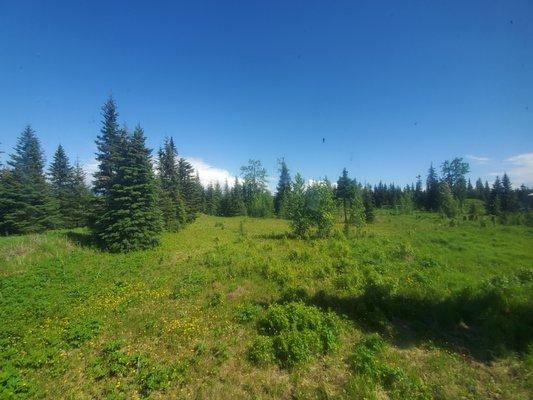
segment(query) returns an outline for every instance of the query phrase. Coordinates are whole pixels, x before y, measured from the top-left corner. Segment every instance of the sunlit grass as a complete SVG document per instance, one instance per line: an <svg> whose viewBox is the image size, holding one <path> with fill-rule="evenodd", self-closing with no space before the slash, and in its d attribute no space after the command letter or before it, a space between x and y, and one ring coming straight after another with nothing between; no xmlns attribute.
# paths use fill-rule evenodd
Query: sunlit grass
<svg viewBox="0 0 533 400"><path fill-rule="evenodd" d="M84 229L73 232L58 231L40 235L0 238L0 398L188 398L193 394L198 398L406 398L493 398L526 399L531 392L531 330L522 330L532 312L533 274L533 229L520 226L495 226L463 221L454 227L434 214L420 213L403 217L380 211L375 223L346 237L339 226L332 239L293 240L286 221L240 218L201 217L181 232L164 234L160 248L127 254L106 254L93 247ZM323 315L337 314L339 334L331 351L302 350L302 362L284 363L266 355L264 363L255 363L248 354L263 332L259 326L273 304L300 304L319 325ZM304 334L314 335L315 322L311 322ZM370 340L379 340L380 348L373 351ZM366 365L375 365L375 373L366 371Z"/></svg>

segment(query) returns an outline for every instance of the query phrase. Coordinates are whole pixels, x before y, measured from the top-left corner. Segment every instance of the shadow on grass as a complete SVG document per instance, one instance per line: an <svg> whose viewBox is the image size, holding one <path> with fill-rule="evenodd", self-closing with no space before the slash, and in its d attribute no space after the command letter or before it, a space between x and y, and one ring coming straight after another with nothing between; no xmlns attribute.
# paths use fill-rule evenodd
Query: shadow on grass
<svg viewBox="0 0 533 400"><path fill-rule="evenodd" d="M332 310L351 319L367 332L378 332L390 338L398 347L426 344L433 345L475 358L479 361L488 362L509 352L525 353L533 340L533 302L515 303L507 301L509 297L506 293L490 288L484 288L476 290L467 289L452 297L442 299L415 298L392 293L385 287L370 284L360 296L344 297L328 294L322 291L310 297L300 293L300 300L325 309Z"/></svg>
<svg viewBox="0 0 533 400"><path fill-rule="evenodd" d="M83 247L97 249L101 249L101 247L95 238L92 234L88 232L72 231L68 231L64 233L66 238L74 244L78 246Z"/></svg>

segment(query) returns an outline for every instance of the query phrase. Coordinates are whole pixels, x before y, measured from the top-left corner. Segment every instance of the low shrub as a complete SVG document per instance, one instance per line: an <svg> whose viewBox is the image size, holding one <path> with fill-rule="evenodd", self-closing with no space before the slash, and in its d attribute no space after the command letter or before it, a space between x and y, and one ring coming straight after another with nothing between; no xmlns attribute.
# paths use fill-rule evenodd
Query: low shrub
<svg viewBox="0 0 533 400"><path fill-rule="evenodd" d="M239 306L238 306L235 312L235 316L234 317L237 322L241 323L245 323L256 320L262 310L261 306L251 303L245 303Z"/></svg>
<svg viewBox="0 0 533 400"><path fill-rule="evenodd" d="M252 346L249 351L250 360L261 365L273 360L283 367L290 368L310 360L314 356L321 354L326 354L334 350L338 346L339 324L338 316L330 312L324 312L314 306L307 306L299 302L291 302L284 304L277 304L270 306L265 315L258 323L258 330L261 335Z"/></svg>
<svg viewBox="0 0 533 400"><path fill-rule="evenodd" d="M69 325L64 334L64 338L67 343L73 347L79 347L84 343L91 339L99 333L100 329L100 323L95 320L90 319L82 321Z"/></svg>
<svg viewBox="0 0 533 400"><path fill-rule="evenodd" d="M139 394L144 398L149 397L152 392L165 389L169 387L171 383L184 383L189 364L187 361L175 363L167 367L156 364L146 356L138 353L132 354L127 354L122 351L123 342L119 340L114 340L105 345L101 351L99 356L94 362L91 368L92 375L96 380L117 376L123 377L133 375L138 388Z"/></svg>
<svg viewBox="0 0 533 400"><path fill-rule="evenodd" d="M18 399L27 398L31 393L31 387L29 384L13 366L9 364L3 365L0 369L0 398L5 399Z"/></svg>
<svg viewBox="0 0 533 400"><path fill-rule="evenodd" d="M257 365L264 365L272 363L275 361L274 356L274 350L272 341L272 337L262 336L257 336L248 350L248 357L250 361Z"/></svg>
<svg viewBox="0 0 533 400"><path fill-rule="evenodd" d="M409 375L401 368L389 365L384 358L385 342L377 335L370 335L362 340L355 348L349 359L349 363L351 368L358 376L362 377L367 386L362 389L367 393L378 385L382 386L387 392L389 398L401 400L406 399L418 399L423 400L432 398L428 389L419 378ZM350 389L361 389L361 385L356 386Z"/></svg>

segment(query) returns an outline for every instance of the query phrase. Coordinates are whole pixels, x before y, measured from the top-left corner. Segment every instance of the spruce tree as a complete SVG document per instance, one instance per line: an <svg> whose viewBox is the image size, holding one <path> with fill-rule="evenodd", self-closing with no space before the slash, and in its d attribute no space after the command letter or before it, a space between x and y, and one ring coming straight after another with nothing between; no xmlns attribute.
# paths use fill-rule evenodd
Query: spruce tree
<svg viewBox="0 0 533 400"><path fill-rule="evenodd" d="M483 189L484 196L484 200L487 206L488 202L489 204L491 193L491 189L487 180L486 179L484 186L484 191Z"/></svg>
<svg viewBox="0 0 533 400"><path fill-rule="evenodd" d="M145 147L145 139L143 129L137 126L132 137L126 136L122 148L115 160L116 171L112 171L112 179L104 196L105 204L104 211L95 222L98 227L97 235L106 249L113 252L123 252L154 247L159 241L161 226L160 214L157 205L156 183L152 168L150 157L151 151Z"/></svg>
<svg viewBox="0 0 533 400"><path fill-rule="evenodd" d="M486 201L484 187L481 178L478 178L476 181L474 191L474 198L481 200Z"/></svg>
<svg viewBox="0 0 533 400"><path fill-rule="evenodd" d="M475 198L475 192L472 184L470 179L468 179L467 188L467 197L470 198Z"/></svg>
<svg viewBox="0 0 533 400"><path fill-rule="evenodd" d="M417 179L416 184L414 191L414 199L417 209L423 209L425 205L425 198L422 185L422 180L420 175L417 175Z"/></svg>
<svg viewBox="0 0 533 400"><path fill-rule="evenodd" d="M222 215L222 208L221 206L223 194L222 189L219 182L217 181L214 186L213 201L214 216L215 215Z"/></svg>
<svg viewBox="0 0 533 400"><path fill-rule="evenodd" d="M214 187L212 183L209 183L206 188L204 198L205 196L206 209L206 213L209 215L216 215L218 214L220 199L215 196L215 192Z"/></svg>
<svg viewBox="0 0 533 400"><path fill-rule="evenodd" d="M98 151L96 155L96 160L98 163L98 169L94 175L93 190L98 195L105 195L110 188L114 178L114 175L117 171L117 164L120 159L123 150L124 142L124 134L123 130L119 128L118 121L118 114L115 101L111 96L102 108L103 124L100 133L97 137L96 143Z"/></svg>
<svg viewBox="0 0 533 400"><path fill-rule="evenodd" d="M503 189L501 181L499 176L497 176L493 185L492 189L490 193L488 208L490 214L496 215L500 215L502 211L502 195Z"/></svg>
<svg viewBox="0 0 533 400"><path fill-rule="evenodd" d="M177 159L177 151L172 138L165 140L163 147L158 151L158 162L159 206L162 213L162 218L164 226L167 230L174 231L180 228L186 222L186 216L185 207L180 188L180 183Z"/></svg>
<svg viewBox="0 0 533 400"><path fill-rule="evenodd" d="M500 183L502 184L501 193L501 210L505 212L510 212L510 213L518 211L518 205L517 201L516 194L513 189L509 176L505 172Z"/></svg>
<svg viewBox="0 0 533 400"><path fill-rule="evenodd" d="M198 176L195 172L193 166L188 161L181 157L178 162L179 181L185 206L186 213L188 222L196 218L197 213L203 211L203 187L202 187Z"/></svg>
<svg viewBox="0 0 533 400"><path fill-rule="evenodd" d="M432 164L429 169L426 181L426 209L433 211L437 211L439 207L439 186L438 177L436 172Z"/></svg>
<svg viewBox="0 0 533 400"><path fill-rule="evenodd" d="M240 184L237 178L235 178L234 184L231 190L230 197L230 205L232 216L241 216L246 215L246 207L244 202L242 186Z"/></svg>
<svg viewBox="0 0 533 400"><path fill-rule="evenodd" d="M279 171L280 175L277 187L276 194L274 198L274 208L275 212L278 217L282 217L286 208L291 186L291 179L288 168L286 164L284 159L282 158L279 163L280 165Z"/></svg>
<svg viewBox="0 0 533 400"><path fill-rule="evenodd" d="M44 157L39 140L31 127L27 126L19 138L14 152L8 162L10 169L2 174L2 195L0 201L0 231L5 234L41 232L55 227L57 223L57 210L54 202L50 195L50 187L46 181L44 171Z"/></svg>
<svg viewBox="0 0 533 400"><path fill-rule="evenodd" d="M223 216L232 216L230 193L230 191L229 186L227 181L226 180L222 193L222 195L220 203L220 214Z"/></svg>
<svg viewBox="0 0 533 400"><path fill-rule="evenodd" d="M49 168L49 173L53 198L55 199L58 207L58 226L63 227L72 227L70 220L70 212L75 201L72 197L71 193L74 176L74 171L62 146L60 144L56 151L52 162Z"/></svg>
<svg viewBox="0 0 533 400"><path fill-rule="evenodd" d="M348 172L346 168L344 168L341 175L337 181L336 196L342 203L344 218L344 222L347 223L348 221L348 210L350 206L353 195L353 184L352 180L348 176Z"/></svg>
<svg viewBox="0 0 533 400"><path fill-rule="evenodd" d="M363 202L365 213L365 220L368 224L369 223L373 222L375 219L375 211L374 198L373 193L371 187L366 187L363 191Z"/></svg>
<svg viewBox="0 0 533 400"><path fill-rule="evenodd" d="M18 214L19 206L22 202L22 194L23 192L21 184L16 178L12 170L3 167L0 171L0 234L5 235L19 233L23 233L20 224L20 220L23 216L23 214Z"/></svg>
<svg viewBox="0 0 533 400"><path fill-rule="evenodd" d="M68 209L67 225L70 227L81 227L87 225L91 201L94 199L86 182L86 175L78 161L76 161L73 170L72 178L69 184L68 197L69 211Z"/></svg>

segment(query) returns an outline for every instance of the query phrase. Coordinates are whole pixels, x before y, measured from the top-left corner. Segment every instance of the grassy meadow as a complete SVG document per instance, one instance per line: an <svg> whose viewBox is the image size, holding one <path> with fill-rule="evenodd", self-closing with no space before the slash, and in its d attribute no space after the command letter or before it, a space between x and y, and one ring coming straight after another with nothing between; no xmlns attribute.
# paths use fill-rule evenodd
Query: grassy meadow
<svg viewBox="0 0 533 400"><path fill-rule="evenodd" d="M228 218L202 216L179 233L165 233L161 245L156 249L125 254L109 254L94 248L85 230L55 231L44 234L0 238L0 398L132 399L136 398L239 399L530 399L533 393L533 229L523 226L506 226L462 220L453 225L434 214L394 215L382 209L374 223L358 231L344 232L340 225L332 238L303 240L292 238L286 221L274 219Z"/></svg>

